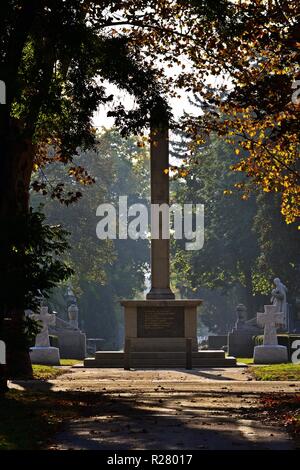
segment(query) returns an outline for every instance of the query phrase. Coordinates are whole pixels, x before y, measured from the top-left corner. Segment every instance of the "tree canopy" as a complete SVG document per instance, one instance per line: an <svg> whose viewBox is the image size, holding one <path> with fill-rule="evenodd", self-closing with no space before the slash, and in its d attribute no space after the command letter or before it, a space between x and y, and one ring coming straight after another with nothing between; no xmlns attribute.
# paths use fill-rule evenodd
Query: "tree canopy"
<svg viewBox="0 0 300 470"><path fill-rule="evenodd" d="M68 281L62 283L50 293L49 304L52 309L58 312L58 316L67 319L67 307L64 297L68 283L71 283L78 297L81 326L90 337L100 337L106 340L106 347L119 347L118 334L122 327L121 310L119 303L119 298L130 298L141 294L144 289L145 274L149 268L149 242L145 240L99 240L96 235L96 225L98 221L96 210L99 204L110 202L118 207L119 196L128 196L128 206L137 202L147 204L150 189L149 168L149 156L146 148L137 146L138 138L123 139L117 130L103 130L97 134L97 141L95 149L80 153L74 160L79 166L85 161L87 169L95 180L95 184L81 188L82 198L70 206L62 205L48 194L44 197L32 191L31 202L37 208L41 202L49 224L61 224L69 233L69 248L62 256L66 264L73 269L73 275ZM37 171L33 178L38 181L47 181L47 185L55 185L56 180L64 183L66 192L72 187L79 188L80 184L73 175L66 174L63 163L47 164L43 171Z"/></svg>
<svg viewBox="0 0 300 470"><path fill-rule="evenodd" d="M217 136L211 136L210 142L200 149L190 163L185 165L187 176L175 179L171 186L173 197L182 204L186 202L203 203L205 207L204 228L204 247L198 251L185 251L183 241L177 241L173 245L172 272L175 273L173 281L184 297L197 296L205 299L203 310L200 317L202 321L214 331L227 332L231 321L231 327L235 319L235 308L238 303L245 303L250 319L269 301L273 278L280 277L288 287L288 300L294 309L299 290L298 282L300 261L299 236L293 224L287 225L279 213L280 199L277 194L256 192L243 200L237 192L229 195L227 188L244 182L245 174L231 172L230 168L235 157L232 147ZM173 155L182 158L185 154L186 141L180 141L175 145Z"/></svg>

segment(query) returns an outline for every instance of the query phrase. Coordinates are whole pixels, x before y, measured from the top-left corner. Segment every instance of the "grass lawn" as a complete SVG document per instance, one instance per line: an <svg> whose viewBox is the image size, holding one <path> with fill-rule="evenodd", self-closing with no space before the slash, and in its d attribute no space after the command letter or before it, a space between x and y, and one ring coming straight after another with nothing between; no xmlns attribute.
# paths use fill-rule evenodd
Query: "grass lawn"
<svg viewBox="0 0 300 470"><path fill-rule="evenodd" d="M292 363L284 364L256 365L253 364L253 358L237 358L237 362L246 364L250 366L248 370L251 375L257 380L264 381L273 381L277 380L282 381L300 381L300 364L290 364Z"/></svg>
<svg viewBox="0 0 300 470"><path fill-rule="evenodd" d="M254 365L249 368L249 372L253 375L256 380L270 381L275 380L300 381L300 364L292 364L279 364L256 366Z"/></svg>
<svg viewBox="0 0 300 470"><path fill-rule="evenodd" d="M52 379L57 377L65 373L66 373L66 369L62 367L56 366L37 365L33 365L33 374L35 379L46 380ZM62 359L60 360L61 366L72 366L79 363L83 362L79 360L69 359Z"/></svg>
<svg viewBox="0 0 300 470"><path fill-rule="evenodd" d="M59 376L63 374L67 371L64 369L59 367L40 365L33 365L33 375L34 379L45 380L51 379Z"/></svg>
<svg viewBox="0 0 300 470"><path fill-rule="evenodd" d="M60 359L60 362L61 366L72 366L78 364L83 364L83 361L78 359Z"/></svg>

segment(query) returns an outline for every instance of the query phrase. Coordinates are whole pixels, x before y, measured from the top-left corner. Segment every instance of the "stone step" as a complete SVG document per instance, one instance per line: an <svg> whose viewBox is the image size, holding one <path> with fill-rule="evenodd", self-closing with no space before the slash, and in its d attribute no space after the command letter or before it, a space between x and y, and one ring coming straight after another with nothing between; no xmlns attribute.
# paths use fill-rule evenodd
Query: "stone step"
<svg viewBox="0 0 300 470"><path fill-rule="evenodd" d="M172 356L177 358L178 357L185 357L186 352L178 351L173 351L175 352L167 351L132 351L131 354L132 357L154 357L161 358L167 355L168 357ZM192 352L192 356L193 358L197 357L202 358L225 358L225 352L221 350L203 350L199 351ZM124 351L97 351L95 354L96 359L99 356L103 357L104 353L106 357L111 359L112 361L124 354Z"/></svg>
<svg viewBox="0 0 300 470"><path fill-rule="evenodd" d="M185 368L186 364L186 357L185 353L179 352L158 353L140 352L133 352L130 356L130 367L135 368ZM200 351L192 354L192 365L194 368L205 367L232 367L236 366L236 359L233 357L225 357L225 353L222 351L213 351L209 355L210 351ZM87 358L84 362L85 367L92 367L107 368L111 367L122 368L124 367L124 352L103 352L97 352L95 358ZM216 352L224 354L215 355Z"/></svg>

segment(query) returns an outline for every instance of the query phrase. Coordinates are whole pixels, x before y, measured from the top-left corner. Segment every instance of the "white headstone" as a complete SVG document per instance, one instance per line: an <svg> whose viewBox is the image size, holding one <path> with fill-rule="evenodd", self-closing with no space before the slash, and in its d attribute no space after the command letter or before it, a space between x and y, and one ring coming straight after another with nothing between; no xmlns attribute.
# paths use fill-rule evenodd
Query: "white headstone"
<svg viewBox="0 0 300 470"><path fill-rule="evenodd" d="M49 332L48 327L49 325L54 326L56 321L56 316L53 314L49 314L48 312L48 308L47 306L43 306L41 307L40 308L40 314L34 314L30 315L31 317L32 318L40 323L42 328L41 330L36 337L35 343L35 347L50 347Z"/></svg>
<svg viewBox="0 0 300 470"><path fill-rule="evenodd" d="M264 305L265 313L257 313L257 322L259 326L264 327L264 338L263 345L278 345L277 335L276 332L276 328L284 325L284 315L282 312L278 312L277 306L273 305Z"/></svg>
<svg viewBox="0 0 300 470"><path fill-rule="evenodd" d="M36 336L35 347L30 349L30 356L32 364L60 365L60 358L59 349L55 347L50 346L49 334L48 325L55 325L56 321L56 315L48 313L48 307L44 306L40 306L40 314L30 314L30 317L38 321L41 325L42 329L38 335Z"/></svg>
<svg viewBox="0 0 300 470"><path fill-rule="evenodd" d="M277 327L284 325L285 318L283 313L277 311L277 305L264 305L265 313L257 313L257 323L264 328L264 340L262 346L256 346L254 349L254 363L264 364L283 363L288 361L287 347L279 345L276 332Z"/></svg>

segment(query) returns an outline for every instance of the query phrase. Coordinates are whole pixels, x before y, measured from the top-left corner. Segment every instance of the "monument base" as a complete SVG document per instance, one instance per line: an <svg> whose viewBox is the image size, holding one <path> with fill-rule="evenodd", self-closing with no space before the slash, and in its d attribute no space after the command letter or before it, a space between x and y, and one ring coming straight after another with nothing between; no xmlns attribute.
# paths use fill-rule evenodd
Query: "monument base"
<svg viewBox="0 0 300 470"><path fill-rule="evenodd" d="M30 356L32 364L47 365L60 365L60 358L59 349L54 347L33 347L31 348L30 349Z"/></svg>
<svg viewBox="0 0 300 470"><path fill-rule="evenodd" d="M134 369L154 369L163 368L167 369L172 368L187 368L186 363L186 353L171 352L149 352L131 353L128 366ZM236 367L236 359L233 357L225 357L225 352L220 350L203 350L192 354L191 368L222 367ZM86 358L84 362L84 367L101 368L124 368L126 354L121 351L97 351L94 358Z"/></svg>
<svg viewBox="0 0 300 470"><path fill-rule="evenodd" d="M221 367L237 365L234 357L225 357L225 352L221 350L213 351L198 351L197 330L197 307L203 302L199 299L187 300L148 300L126 300L121 302L124 308L125 316L125 339L124 352L102 351L95 352L95 358L87 358L84 363L86 367L161 368Z"/></svg>
<svg viewBox="0 0 300 470"><path fill-rule="evenodd" d="M263 345L261 346L256 346L254 349L254 358L253 362L256 364L269 364L288 363L288 354L286 346L276 345Z"/></svg>

